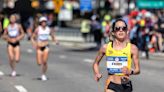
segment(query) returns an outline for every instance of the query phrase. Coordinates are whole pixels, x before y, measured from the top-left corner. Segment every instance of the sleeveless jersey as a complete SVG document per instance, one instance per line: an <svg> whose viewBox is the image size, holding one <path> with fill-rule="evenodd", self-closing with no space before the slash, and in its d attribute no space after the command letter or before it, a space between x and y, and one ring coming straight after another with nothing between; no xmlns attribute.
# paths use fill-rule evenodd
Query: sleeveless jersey
<svg viewBox="0 0 164 92"><path fill-rule="evenodd" d="M14 26L9 25L7 28L8 29L8 33L9 37L15 38L16 37L19 35L19 29L18 24L14 24Z"/></svg>
<svg viewBox="0 0 164 92"><path fill-rule="evenodd" d="M47 26L44 30L41 26L39 26L38 31L38 41L47 41L49 38L50 32L50 28L48 27Z"/></svg>
<svg viewBox="0 0 164 92"><path fill-rule="evenodd" d="M105 52L106 58L106 60L107 70L109 74L120 75L124 75L121 70L121 68L123 68L125 66L129 68L127 69L131 69L131 45L129 42L126 47L121 50L116 50L112 48L112 42L108 42L110 43L107 45L106 54Z"/></svg>

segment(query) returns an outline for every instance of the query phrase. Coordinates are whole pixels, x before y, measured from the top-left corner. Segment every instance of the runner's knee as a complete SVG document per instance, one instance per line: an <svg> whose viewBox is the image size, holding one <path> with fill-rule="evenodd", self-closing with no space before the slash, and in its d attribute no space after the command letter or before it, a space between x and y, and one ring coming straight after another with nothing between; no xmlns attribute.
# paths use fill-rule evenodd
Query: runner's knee
<svg viewBox="0 0 164 92"><path fill-rule="evenodd" d="M36 63L40 66L42 64L39 62Z"/></svg>
<svg viewBox="0 0 164 92"><path fill-rule="evenodd" d="M10 58L9 60L10 62L14 62L14 58Z"/></svg>
<svg viewBox="0 0 164 92"><path fill-rule="evenodd" d="M19 63L19 60L15 60L16 63Z"/></svg>
<svg viewBox="0 0 164 92"><path fill-rule="evenodd" d="M46 66L47 64L47 62L43 62L43 65Z"/></svg>

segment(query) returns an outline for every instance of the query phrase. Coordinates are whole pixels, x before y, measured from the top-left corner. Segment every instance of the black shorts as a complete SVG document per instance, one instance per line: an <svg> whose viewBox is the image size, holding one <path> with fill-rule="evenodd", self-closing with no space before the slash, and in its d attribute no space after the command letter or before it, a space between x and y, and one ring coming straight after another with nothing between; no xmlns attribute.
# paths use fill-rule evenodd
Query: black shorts
<svg viewBox="0 0 164 92"><path fill-rule="evenodd" d="M48 48L49 48L49 45L45 45L47 46L40 47L38 48L42 51L43 51Z"/></svg>
<svg viewBox="0 0 164 92"><path fill-rule="evenodd" d="M111 81L107 87L107 89L110 89L116 92L132 92L133 88L132 90L132 84L130 80L129 82L128 82L124 84L117 84L112 82Z"/></svg>
<svg viewBox="0 0 164 92"><path fill-rule="evenodd" d="M19 42L15 42L15 43L8 42L8 47L10 44L13 48L14 47L20 46L20 43Z"/></svg>

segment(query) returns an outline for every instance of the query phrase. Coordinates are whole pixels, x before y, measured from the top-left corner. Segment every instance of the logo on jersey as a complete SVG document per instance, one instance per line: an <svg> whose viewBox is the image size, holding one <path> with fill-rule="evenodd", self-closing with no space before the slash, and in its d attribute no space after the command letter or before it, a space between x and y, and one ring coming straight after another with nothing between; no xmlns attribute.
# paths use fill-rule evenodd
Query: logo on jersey
<svg viewBox="0 0 164 92"><path fill-rule="evenodd" d="M112 50L108 50L108 53L111 54L114 52Z"/></svg>
<svg viewBox="0 0 164 92"><path fill-rule="evenodd" d="M127 56L129 54L124 52L122 53Z"/></svg>
<svg viewBox="0 0 164 92"><path fill-rule="evenodd" d="M118 56L116 59L115 57L115 61L118 62L119 60Z"/></svg>

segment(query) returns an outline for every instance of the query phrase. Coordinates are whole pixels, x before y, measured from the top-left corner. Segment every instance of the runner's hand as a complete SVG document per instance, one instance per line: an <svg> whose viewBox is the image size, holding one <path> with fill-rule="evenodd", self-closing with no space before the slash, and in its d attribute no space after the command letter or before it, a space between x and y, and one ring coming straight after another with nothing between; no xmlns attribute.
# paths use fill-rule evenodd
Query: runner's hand
<svg viewBox="0 0 164 92"><path fill-rule="evenodd" d="M35 44L33 44L33 48L37 49L37 45Z"/></svg>
<svg viewBox="0 0 164 92"><path fill-rule="evenodd" d="M7 41L12 43L12 39L10 38L8 38Z"/></svg>
<svg viewBox="0 0 164 92"><path fill-rule="evenodd" d="M122 69L122 73L126 75L130 75L131 73L131 72L127 67L123 67Z"/></svg>
<svg viewBox="0 0 164 92"><path fill-rule="evenodd" d="M55 41L56 45L59 45L59 42L57 41Z"/></svg>
<svg viewBox="0 0 164 92"><path fill-rule="evenodd" d="M16 39L16 41L19 41L20 40L18 36Z"/></svg>
<svg viewBox="0 0 164 92"><path fill-rule="evenodd" d="M100 80L102 76L102 74L95 74L94 78L96 82L97 81L98 82Z"/></svg>

